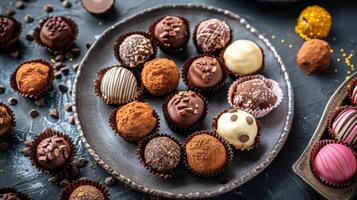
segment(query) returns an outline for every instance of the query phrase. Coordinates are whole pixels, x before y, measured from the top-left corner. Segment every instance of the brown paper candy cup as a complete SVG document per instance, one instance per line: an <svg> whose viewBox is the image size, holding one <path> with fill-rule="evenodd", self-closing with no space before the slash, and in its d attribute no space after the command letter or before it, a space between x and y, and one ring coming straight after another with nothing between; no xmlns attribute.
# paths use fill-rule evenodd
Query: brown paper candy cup
<svg viewBox="0 0 357 200"><path fill-rule="evenodd" d="M32 143L28 145L29 149L29 158L31 161L32 165L38 169L40 171L46 174L59 175L63 173L68 169L69 169L72 162L76 153L76 148L73 143L71 138L69 136L57 131L47 128L37 136L35 137L33 142ZM69 157L64 165L58 169L54 170L51 170L43 168L39 163L37 159L36 152L37 154L37 147L40 143L43 140L53 136L56 135L60 137L63 137L69 144L71 148L71 152L70 157Z"/></svg>
<svg viewBox="0 0 357 200"><path fill-rule="evenodd" d="M165 178L163 179L171 178L174 176L175 172L175 170L179 165L179 163L174 170L167 171L159 171L153 168L146 164L144 156L145 149L148 142L157 137L166 137L174 141L180 148L180 149L182 153L180 141L174 137L170 135L166 134L159 133L157 132L156 134L150 135L146 137L138 143L137 148L137 156L140 162L146 169L150 171L150 173L151 173L160 178Z"/></svg>
<svg viewBox="0 0 357 200"><path fill-rule="evenodd" d="M15 25L15 32L14 30L15 35L13 35L12 39L6 42L2 43L0 43L0 52L6 52L12 50L12 49L18 41L19 41L22 30L22 24L15 19L9 16L1 15L0 14L0 18L4 17L9 19L13 21Z"/></svg>
<svg viewBox="0 0 357 200"><path fill-rule="evenodd" d="M0 194L11 193L17 194L15 195L21 200L31 200L31 197L24 193L18 191L14 188L8 187L4 188L1 188L0 190Z"/></svg>
<svg viewBox="0 0 357 200"><path fill-rule="evenodd" d="M262 128L262 124L259 120L255 119L257 124L258 130L255 140L255 143L250 147L246 149L237 149L232 143L231 145L234 150L245 151L250 151L256 149L260 144L261 140ZM218 131L217 133L217 128L218 120L222 114L229 112L234 112L238 110L239 109L231 109L229 110L224 110L224 111L219 113L213 118L211 126L215 133L219 135ZM227 142L229 143L228 139Z"/></svg>
<svg viewBox="0 0 357 200"><path fill-rule="evenodd" d="M78 25L70 18L63 16L51 16L41 20L39 25L35 28L33 36L34 36L34 39L39 46L44 48L51 53L57 52L59 51L63 51L69 48L76 40L78 36L79 32ZM67 44L66 47L59 49L50 47L43 43L42 42L40 38L40 34L42 27L48 19L52 18L54 17L59 17L68 24L71 28L73 32L73 37L72 41Z"/></svg>
<svg viewBox="0 0 357 200"><path fill-rule="evenodd" d="M65 186L60 195L60 200L69 200L70 197L73 191L78 188L78 187L87 185L96 187L99 191L101 191L103 195L105 200L110 200L110 196L109 191L107 187L101 183L93 180L87 179L81 179L83 180L78 180L68 184Z"/></svg>
<svg viewBox="0 0 357 200"><path fill-rule="evenodd" d="M123 107L125 105L123 105L114 110L109 117L109 119L108 121L110 126L116 135L120 136L121 137L125 140L129 142L136 142L143 139L143 138L153 134L159 130L160 124L160 120L159 116L155 110L153 109L154 112L153 113L154 117L157 119L157 123L155 127L149 133L142 137L129 137L127 136L123 133L117 129L116 122L116 115L117 111Z"/></svg>
<svg viewBox="0 0 357 200"><path fill-rule="evenodd" d="M211 55L205 54L204 55L200 55L193 57L192 57L185 61L181 70L181 74L183 81L188 87L189 89L199 93L208 95L213 93L225 85L227 78L227 73L225 65L224 67L224 63L221 59ZM191 65L195 60L205 56L212 57L216 58L220 65L222 69L222 80L215 85L211 87L204 88L202 87L194 86L190 81L187 76Z"/></svg>
<svg viewBox="0 0 357 200"><path fill-rule="evenodd" d="M350 84L347 86L348 94L348 98L351 103L351 104L356 105L357 105L357 97L355 97L355 101L353 95L353 91L357 84L357 78L354 78L354 80L352 80Z"/></svg>
<svg viewBox="0 0 357 200"><path fill-rule="evenodd" d="M49 90L52 86L52 84L54 80L54 71L51 64L48 62L44 60L40 59L36 59L34 60L30 60L23 63L18 66L12 74L10 78L10 84L13 90L19 94L20 95L27 98L34 99L38 99L38 98L43 96L47 90ZM48 82L47 86L42 89L42 91L36 94L30 94L22 92L18 87L16 81L16 74L22 65L26 64L28 63L41 63L49 67L49 75Z"/></svg>
<svg viewBox="0 0 357 200"><path fill-rule="evenodd" d="M354 154L356 159L357 159L357 155L355 151L352 149L345 143L341 141L333 140L321 140L315 144L314 145L310 153L310 167L313 173L318 180L328 186L338 188L342 188L350 186L356 181L357 177L356 174L353 178L347 182L342 184L337 184L331 183L317 176L315 169L313 167L313 161L320 150L322 148L328 144L341 144L345 145L349 148L351 149Z"/></svg>
<svg viewBox="0 0 357 200"><path fill-rule="evenodd" d="M15 116L13 111L9 106L5 104L0 102L0 106L6 107L5 108L7 112L11 117L10 127L9 131L5 133L2 135L0 135L0 138L4 138L8 136L12 133L13 133L14 130L16 125Z"/></svg>
<svg viewBox="0 0 357 200"><path fill-rule="evenodd" d="M186 18L178 16L174 16L180 18L185 24L187 28L187 34L188 34L187 38L185 42L182 46L177 48L166 46L159 41L155 36L155 28L157 24L158 23L167 16L163 16L153 23L149 28L149 32L152 36L156 43L160 48L163 52L170 54L180 53L180 52L184 51L189 40L190 34L189 22Z"/></svg>
<svg viewBox="0 0 357 200"><path fill-rule="evenodd" d="M134 101L138 99L142 93L143 89L143 87L137 76L136 77L134 72L134 76L135 76L137 81L138 89L136 96L132 99L128 99L127 101L120 103L115 102L110 100L111 99L105 99L102 94L100 88L102 79L107 71L112 68L115 67L122 67L118 65L114 66L112 66L107 68L101 69L101 70L97 72L97 78L98 79L94 80L94 90L95 94L107 104L112 105L123 105L132 101Z"/></svg>
<svg viewBox="0 0 357 200"><path fill-rule="evenodd" d="M165 99L162 106L164 116L167 123L170 129L176 132L182 133L183 134L187 134L192 133L192 132L197 130L205 118L207 114L208 107L208 103L204 96L197 92L194 92L203 100L204 104L204 108L203 113L199 120L193 124L187 126L178 124L172 120L168 112L167 106L171 98L175 96L178 93L174 94L168 95Z"/></svg>
<svg viewBox="0 0 357 200"><path fill-rule="evenodd" d="M139 73L137 72L141 69L145 62L146 62L155 58L157 53L157 45L155 40L150 34L145 32L138 31L136 32L132 32L121 35L117 38L115 45L113 46L114 54L115 58L125 67L131 70L136 72L134 73ZM121 58L119 55L119 49L122 42L128 37L135 34L138 34L143 36L147 38L151 41L153 49L153 54L150 56L143 62L139 64L134 67L131 67L125 64L125 63Z"/></svg>
<svg viewBox="0 0 357 200"><path fill-rule="evenodd" d="M256 118L260 118L265 116L271 112L273 110L279 106L283 99L283 92L278 83L272 79L268 79L261 75L252 75L254 76L249 76L243 77L233 82L230 87L227 95L228 103L229 103L231 107L239 109L250 113ZM237 85L242 83L254 79L259 79L265 82L266 85L271 89L273 94L277 95L277 100L275 104L267 108L261 109L257 108L257 109L242 108L234 104L233 101L235 89Z"/></svg>
<svg viewBox="0 0 357 200"><path fill-rule="evenodd" d="M228 165L232 162L234 155L232 148L232 147L224 138L213 132L209 132L208 130L204 130L202 131L198 131L193 133L187 137L185 143L182 147L182 150L184 158L184 163L188 170L194 174L206 178L216 176L224 172L225 169L227 165ZM205 173L205 174L197 172L189 166L187 159L186 148L186 144L194 137L202 134L206 134L214 137L217 139L225 146L227 154L227 160L225 166L221 167L223 168L219 170L214 172L209 173Z"/></svg>

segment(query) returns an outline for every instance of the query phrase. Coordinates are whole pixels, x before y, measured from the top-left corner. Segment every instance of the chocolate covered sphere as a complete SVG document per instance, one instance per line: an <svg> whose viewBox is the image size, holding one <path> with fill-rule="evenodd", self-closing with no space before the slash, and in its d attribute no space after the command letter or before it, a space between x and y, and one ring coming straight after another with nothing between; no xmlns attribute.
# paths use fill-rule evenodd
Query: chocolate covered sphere
<svg viewBox="0 0 357 200"><path fill-rule="evenodd" d="M1 106L0 104L0 137L7 135L12 128L12 121L13 121L12 117L8 111L7 110L5 106Z"/></svg>
<svg viewBox="0 0 357 200"><path fill-rule="evenodd" d="M49 84L50 78L50 67L43 63L39 62L28 62L30 63L25 63L21 65L18 69L16 73L16 77L15 78L18 90L25 94L36 95L43 91Z"/></svg>
<svg viewBox="0 0 357 200"><path fill-rule="evenodd" d="M196 87L206 88L211 87L216 85L222 80L223 76L222 67L216 58L208 56L198 58L192 62L190 66L187 74L187 78L190 84Z"/></svg>
<svg viewBox="0 0 357 200"><path fill-rule="evenodd" d="M72 152L71 146L70 145L64 138L60 136L54 135L54 136L44 139L38 144L36 152L36 158L40 166L48 170L56 170L61 168L67 163L71 156Z"/></svg>
<svg viewBox="0 0 357 200"><path fill-rule="evenodd" d="M188 28L185 23L180 17L172 16L166 16L157 23L154 30L154 34L155 38L159 41L160 44L166 47L179 48L185 45L188 40L189 36L189 32Z"/></svg>
<svg viewBox="0 0 357 200"><path fill-rule="evenodd" d="M13 39L16 33L15 34L16 28L16 23L10 18L3 16L1 16L0 19L0 44L8 42Z"/></svg>
<svg viewBox="0 0 357 200"><path fill-rule="evenodd" d="M105 199L104 195L99 189L94 186L90 185L82 185L78 187L70 194L69 200L103 200Z"/></svg>

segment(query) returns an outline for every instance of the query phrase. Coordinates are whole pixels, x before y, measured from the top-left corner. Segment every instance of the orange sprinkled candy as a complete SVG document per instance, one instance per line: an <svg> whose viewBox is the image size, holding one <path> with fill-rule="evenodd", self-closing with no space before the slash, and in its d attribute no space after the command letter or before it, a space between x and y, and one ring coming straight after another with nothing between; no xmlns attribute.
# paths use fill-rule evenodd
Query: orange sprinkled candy
<svg viewBox="0 0 357 200"><path fill-rule="evenodd" d="M295 30L303 39L308 40L314 38L323 38L327 37L330 31L332 23L332 19L331 16L328 11L323 8L319 6L313 5L315 6L309 6L302 11L298 19L297 20L297 25L295 26Z"/></svg>

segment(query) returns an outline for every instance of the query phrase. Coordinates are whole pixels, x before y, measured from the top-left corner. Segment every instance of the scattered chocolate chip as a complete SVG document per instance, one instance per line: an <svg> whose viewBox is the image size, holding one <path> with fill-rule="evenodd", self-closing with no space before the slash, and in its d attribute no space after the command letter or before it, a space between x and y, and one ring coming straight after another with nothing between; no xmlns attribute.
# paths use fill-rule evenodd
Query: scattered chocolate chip
<svg viewBox="0 0 357 200"><path fill-rule="evenodd" d="M238 137L238 138L240 142L244 143L248 141L249 140L249 136L245 134L243 134Z"/></svg>
<svg viewBox="0 0 357 200"><path fill-rule="evenodd" d="M58 86L58 88L60 91L64 93L68 91L68 88L66 84L62 82L63 83L59 83Z"/></svg>
<svg viewBox="0 0 357 200"><path fill-rule="evenodd" d="M25 8L25 5L23 1L18 1L15 3L15 7L18 9L22 9Z"/></svg>
<svg viewBox="0 0 357 200"><path fill-rule="evenodd" d="M236 121L238 118L238 116L236 115L232 115L231 117L231 121Z"/></svg>
<svg viewBox="0 0 357 200"><path fill-rule="evenodd" d="M67 8L71 7L71 4L69 0L65 0L62 2L62 6L65 8Z"/></svg>
<svg viewBox="0 0 357 200"><path fill-rule="evenodd" d="M57 109L55 108L51 108L49 111L49 115L54 118L58 119L59 117L59 113Z"/></svg>
<svg viewBox="0 0 357 200"><path fill-rule="evenodd" d="M68 60L73 59L73 57L74 57L72 52L66 52L65 54L65 58Z"/></svg>
<svg viewBox="0 0 357 200"><path fill-rule="evenodd" d="M22 148L21 153L26 157L28 157L30 155L31 151L29 147L27 147L23 149Z"/></svg>
<svg viewBox="0 0 357 200"><path fill-rule="evenodd" d="M69 116L68 121L69 124L74 125L75 125L75 120L74 116Z"/></svg>
<svg viewBox="0 0 357 200"><path fill-rule="evenodd" d="M7 142L3 141L0 143L0 150L5 151L8 149L9 145Z"/></svg>
<svg viewBox="0 0 357 200"><path fill-rule="evenodd" d="M56 79L60 79L62 76L62 72L60 71L56 71L55 70L54 75Z"/></svg>
<svg viewBox="0 0 357 200"><path fill-rule="evenodd" d="M59 62L61 61L62 63L64 60L64 56L62 54L58 54L55 58L56 61Z"/></svg>
<svg viewBox="0 0 357 200"><path fill-rule="evenodd" d="M67 186L69 183L70 182L66 179L65 179L60 182L60 186L63 187Z"/></svg>
<svg viewBox="0 0 357 200"><path fill-rule="evenodd" d="M43 8L44 11L48 13L53 11L53 6L50 4L45 4Z"/></svg>
<svg viewBox="0 0 357 200"><path fill-rule="evenodd" d="M75 64L73 64L72 67L75 72L77 71L79 67L79 63Z"/></svg>
<svg viewBox="0 0 357 200"><path fill-rule="evenodd" d="M30 23L32 23L34 21L34 17L30 14L26 14L24 18L25 22Z"/></svg>
<svg viewBox="0 0 357 200"><path fill-rule="evenodd" d="M28 140L27 140L23 143L28 146L29 146L33 144L34 142L34 140L30 139Z"/></svg>
<svg viewBox="0 0 357 200"><path fill-rule="evenodd" d="M17 59L19 58L20 52L18 51L13 51L15 52L11 52L10 55L12 58Z"/></svg>
<svg viewBox="0 0 357 200"><path fill-rule="evenodd" d="M66 67L63 67L59 70L65 75L67 75L69 72L69 67L65 66Z"/></svg>
<svg viewBox="0 0 357 200"><path fill-rule="evenodd" d="M7 8L5 12L4 13L5 16L10 16L10 17L14 15L15 14L15 10L11 8Z"/></svg>
<svg viewBox="0 0 357 200"><path fill-rule="evenodd" d="M45 105L45 99L44 98L40 98L36 100L35 99L35 104L39 107L44 107Z"/></svg>
<svg viewBox="0 0 357 200"><path fill-rule="evenodd" d="M33 41L34 40L33 31L31 31L27 33L25 37L28 41Z"/></svg>
<svg viewBox="0 0 357 200"><path fill-rule="evenodd" d="M84 158L80 158L79 160L78 158L77 164L78 168L82 168L86 166L88 162L89 161Z"/></svg>
<svg viewBox="0 0 357 200"><path fill-rule="evenodd" d="M4 85L0 85L0 94L3 94L4 93L6 89Z"/></svg>
<svg viewBox="0 0 357 200"><path fill-rule="evenodd" d="M60 61L56 62L53 66L53 68L56 68L54 69L59 70L64 66L62 61Z"/></svg>
<svg viewBox="0 0 357 200"><path fill-rule="evenodd" d="M13 97L11 97L8 99L8 103L11 105L16 105L18 102L17 98Z"/></svg>
<svg viewBox="0 0 357 200"><path fill-rule="evenodd" d="M33 109L32 108L29 112L29 114L32 118L36 118L39 114L37 110Z"/></svg>
<svg viewBox="0 0 357 200"><path fill-rule="evenodd" d="M248 116L247 115L246 120L249 125L253 124L254 119L252 117Z"/></svg>
<svg viewBox="0 0 357 200"><path fill-rule="evenodd" d="M58 181L58 177L54 176L53 176L49 178L48 177L48 182L53 184L57 184L59 180Z"/></svg>
<svg viewBox="0 0 357 200"><path fill-rule="evenodd" d="M68 112L72 112L73 110L72 104L71 103L68 103L64 104L64 110Z"/></svg>
<svg viewBox="0 0 357 200"><path fill-rule="evenodd" d="M111 176L107 177L106 177L104 181L104 183L108 186L112 186L116 184L116 179Z"/></svg>
<svg viewBox="0 0 357 200"><path fill-rule="evenodd" d="M86 43L86 47L88 50L91 46L91 43Z"/></svg>

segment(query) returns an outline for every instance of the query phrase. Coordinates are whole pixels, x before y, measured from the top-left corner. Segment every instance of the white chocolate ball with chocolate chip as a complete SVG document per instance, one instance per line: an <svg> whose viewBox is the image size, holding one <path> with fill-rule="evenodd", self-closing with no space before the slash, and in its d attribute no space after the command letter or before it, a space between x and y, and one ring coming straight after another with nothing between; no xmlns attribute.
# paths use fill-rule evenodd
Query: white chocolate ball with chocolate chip
<svg viewBox="0 0 357 200"><path fill-rule="evenodd" d="M227 112L223 113L217 120L217 133L224 138L230 143L238 150L246 150L250 148L255 144L255 140L257 136L258 132L258 126L256 121L254 117L250 114L244 111L238 110L234 110Z"/></svg>

